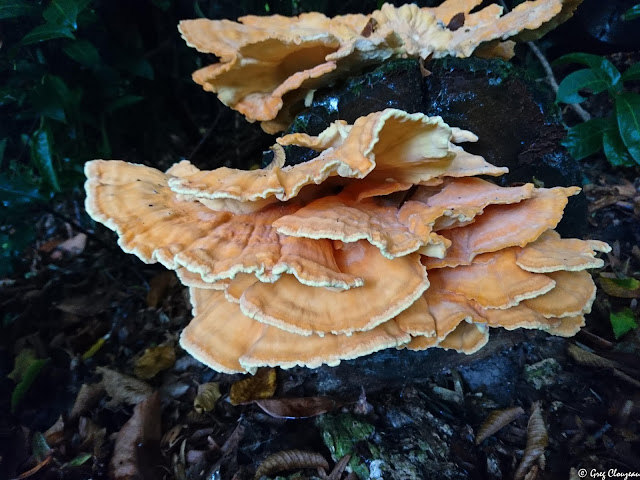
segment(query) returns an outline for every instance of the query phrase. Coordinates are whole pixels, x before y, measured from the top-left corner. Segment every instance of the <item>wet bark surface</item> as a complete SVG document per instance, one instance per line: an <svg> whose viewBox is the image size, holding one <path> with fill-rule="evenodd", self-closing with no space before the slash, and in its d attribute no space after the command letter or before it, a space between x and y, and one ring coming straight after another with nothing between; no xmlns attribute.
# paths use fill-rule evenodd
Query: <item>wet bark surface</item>
<svg viewBox="0 0 640 480"><path fill-rule="evenodd" d="M441 116L448 124L474 132L480 138L477 143L464 145L471 152L484 156L488 162L509 168L510 172L496 180L504 186L532 182L548 187L583 185L583 174L580 164L570 156L560 142L564 136L564 128L549 90L537 86L523 70L501 60L463 59L444 59L428 64L428 74L424 79L417 60L400 60L350 80L340 88L324 93L320 91L315 94L313 104L296 118L287 133L301 132L316 136L332 122L339 119L352 123L359 117L385 108L399 108L411 113L420 112L433 116ZM581 194L570 199L565 216L558 229L562 235L580 237L586 232L587 199ZM287 164L292 165L315 158L318 153L306 148L287 147Z"/></svg>

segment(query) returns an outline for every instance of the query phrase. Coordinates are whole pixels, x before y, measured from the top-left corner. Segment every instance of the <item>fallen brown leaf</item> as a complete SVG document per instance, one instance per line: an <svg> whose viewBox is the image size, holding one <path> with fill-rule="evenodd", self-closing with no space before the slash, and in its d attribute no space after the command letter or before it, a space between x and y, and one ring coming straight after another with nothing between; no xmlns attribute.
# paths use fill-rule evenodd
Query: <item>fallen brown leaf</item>
<svg viewBox="0 0 640 480"><path fill-rule="evenodd" d="M617 368L617 363L599 356L581 348L574 344L569 344L567 348L568 353L578 364L591 367L602 368Z"/></svg>
<svg viewBox="0 0 640 480"><path fill-rule="evenodd" d="M600 349L604 349L611 350L615 345L614 343L607 340L584 329L582 329L579 333L577 337L583 343L592 345Z"/></svg>
<svg viewBox="0 0 640 480"><path fill-rule="evenodd" d="M64 431L65 425L62 414L55 423L48 430L43 433L45 439L48 444L53 447L60 445L64 439Z"/></svg>
<svg viewBox="0 0 640 480"><path fill-rule="evenodd" d="M492 411L485 420L481 426L476 437L476 445L478 445L488 437L494 434L517 418L525 413L521 406L511 408Z"/></svg>
<svg viewBox="0 0 640 480"><path fill-rule="evenodd" d="M111 407L123 404L132 405L136 405L151 395L153 389L147 384L133 377L131 377L105 367L100 367L96 370L103 375L102 382L101 382L107 393L112 399L106 404Z"/></svg>
<svg viewBox="0 0 640 480"><path fill-rule="evenodd" d="M51 259L56 260L62 259L65 255L72 256L76 256L83 252L86 246L87 240L87 235L83 233L79 233L71 238L57 245L54 250L51 254Z"/></svg>
<svg viewBox="0 0 640 480"><path fill-rule="evenodd" d="M613 373L614 377L624 381L629 384L635 387L636 388L640 388L640 381L621 371L617 369L613 369L612 373Z"/></svg>
<svg viewBox="0 0 640 480"><path fill-rule="evenodd" d="M187 442L185 438L182 442L178 452L172 455L172 463L174 476L175 480L187 480L186 471L186 456L187 458L186 450L186 446Z"/></svg>
<svg viewBox="0 0 640 480"><path fill-rule="evenodd" d="M605 207L616 204L617 202L634 199L637 195L637 191L632 183L625 179L621 179L621 184L607 184L599 186L592 184L585 185L584 190L591 200L589 207L589 213L593 212Z"/></svg>
<svg viewBox="0 0 640 480"><path fill-rule="evenodd" d="M199 413L212 411L221 395L218 383L212 382L210 383L202 384L198 386L198 392L196 397L194 400L194 409Z"/></svg>
<svg viewBox="0 0 640 480"><path fill-rule="evenodd" d="M298 418L306 418L319 415L327 412L338 406L337 402L331 398L327 397L302 397L300 398L290 398L268 399L256 400L253 402L269 415L278 418L287 418L291 419Z"/></svg>
<svg viewBox="0 0 640 480"><path fill-rule="evenodd" d="M346 468L351 458L351 455L344 455L337 463L334 468L330 474L327 478L327 480L340 480L344 471Z"/></svg>
<svg viewBox="0 0 640 480"><path fill-rule="evenodd" d="M149 465L143 465L144 459L140 454L140 449L158 447L161 437L161 426L160 422L161 410L160 396L156 392L135 406L132 417L125 424L118 433L115 441L113 454L110 464L110 475L113 480L129 480L145 478L145 472Z"/></svg>
<svg viewBox="0 0 640 480"><path fill-rule="evenodd" d="M220 449L222 455L210 471L213 472L219 472L222 465L229 471L237 470L238 465L237 454L240 443L244 437L245 429L241 418L233 432L229 436ZM213 475L218 475L218 473Z"/></svg>
<svg viewBox="0 0 640 480"><path fill-rule="evenodd" d="M618 180L622 183L611 186L620 195L627 198L633 198L637 193L636 189L633 183L626 179L622 178Z"/></svg>
<svg viewBox="0 0 640 480"><path fill-rule="evenodd" d="M525 475L524 480L537 480L539 474L541 469L538 465L533 465L527 474Z"/></svg>
<svg viewBox="0 0 640 480"><path fill-rule="evenodd" d="M532 406L532 411L527 428L527 442L521 462L513 478L517 480L524 478L537 460L543 456L545 448L547 447L549 438L542 414L539 401Z"/></svg>
<svg viewBox="0 0 640 480"><path fill-rule="evenodd" d="M151 379L160 372L169 368L174 365L176 357L174 347L171 345L161 345L157 347L147 348L141 357L135 362L134 373L138 378L146 380Z"/></svg>
<svg viewBox="0 0 640 480"><path fill-rule="evenodd" d="M180 439L182 435L182 431L185 427L185 425L179 424L174 426L164 434L161 440L161 449L166 450L171 449Z"/></svg>
<svg viewBox="0 0 640 480"><path fill-rule="evenodd" d="M84 450L90 450L95 457L100 458L104 458L106 453L103 447L104 447L106 439L106 428L103 428L96 424L87 417L80 417L78 424L78 432L81 442L79 445L79 449Z"/></svg>
<svg viewBox="0 0 640 480"><path fill-rule="evenodd" d="M317 468L322 469L326 472L329 468L327 460L320 454L312 452L297 450L285 450L270 455L262 461L255 473L254 480L258 480L263 476L267 476L273 473L288 470L295 470L305 468Z"/></svg>
<svg viewBox="0 0 640 480"><path fill-rule="evenodd" d="M236 452L241 441L244 437L245 429L244 425L240 421L234 430L227 439L221 448L221 452L225 455Z"/></svg>
<svg viewBox="0 0 640 480"><path fill-rule="evenodd" d="M108 295L103 292L98 292L85 295L80 295L68 298L57 304L55 308L65 313L84 317L90 317L106 311L109 307L110 300Z"/></svg>
<svg viewBox="0 0 640 480"><path fill-rule="evenodd" d="M621 199L621 196L617 195L606 195L590 203L588 209L589 213L593 213L603 208L613 205Z"/></svg>
<svg viewBox="0 0 640 480"><path fill-rule="evenodd" d="M230 394L230 401L232 405L237 405L250 402L254 400L271 398L274 394L276 389L276 370L272 368L261 368L255 375L234 383L231 387Z"/></svg>
<svg viewBox="0 0 640 480"><path fill-rule="evenodd" d="M38 250L39 251L44 253L48 253L55 249L56 247L62 243L62 240L58 239L52 239L46 241L39 245Z"/></svg>
<svg viewBox="0 0 640 480"><path fill-rule="evenodd" d="M78 392L77 396L69 416L69 420L72 421L77 420L80 416L89 411L92 407L96 405L106 392L102 382L92 384L83 384Z"/></svg>

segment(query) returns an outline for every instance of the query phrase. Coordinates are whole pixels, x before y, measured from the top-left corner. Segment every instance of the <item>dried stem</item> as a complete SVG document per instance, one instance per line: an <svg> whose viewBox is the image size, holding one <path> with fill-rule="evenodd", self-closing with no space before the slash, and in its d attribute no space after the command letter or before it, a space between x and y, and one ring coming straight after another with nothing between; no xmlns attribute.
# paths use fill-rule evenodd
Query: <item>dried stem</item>
<svg viewBox="0 0 640 480"><path fill-rule="evenodd" d="M527 42L528 45L541 64L547 75L547 79L556 94L559 87L550 64L539 48L532 42ZM591 115L578 104L571 104L569 105L584 122L591 120Z"/></svg>

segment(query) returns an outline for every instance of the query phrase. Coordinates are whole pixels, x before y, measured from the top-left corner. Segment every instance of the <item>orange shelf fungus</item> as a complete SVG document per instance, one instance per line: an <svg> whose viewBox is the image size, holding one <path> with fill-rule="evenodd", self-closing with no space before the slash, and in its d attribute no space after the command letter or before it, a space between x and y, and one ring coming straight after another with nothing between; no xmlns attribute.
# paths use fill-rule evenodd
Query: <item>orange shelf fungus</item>
<svg viewBox="0 0 640 480"><path fill-rule="evenodd" d="M472 354L487 343L491 328L539 329L558 336L572 336L583 326L595 297L595 286L587 269L603 266L596 253L611 251L606 243L594 240L562 239L554 230L577 187L535 188L532 184L503 188L477 176L500 176L508 171L466 151L460 144L479 140L473 133L446 124L441 118L389 109L359 117L352 125L338 120L317 136L296 133L278 137L271 166L247 172L224 167L204 172L184 160L165 172L120 161L94 160L86 164L87 213L117 233L119 246L148 264L158 262L172 270L189 290L194 317L181 334L181 345L197 359L220 372L252 372L261 366L280 367L333 365L386 348L421 350L438 347ZM348 15L329 18L319 13L306 13L294 18L244 16L237 21L197 19L180 22L179 29L188 46L216 55L220 60L193 73L194 81L271 134L283 130L314 90L375 65L397 58L484 57L511 58L515 42L532 40L569 18L581 0L526 0L506 14L496 3L477 10L481 0L448 0L435 8L384 5L369 15ZM287 167L286 145L314 149L318 157L304 163Z"/></svg>
<svg viewBox="0 0 640 480"><path fill-rule="evenodd" d="M121 248L148 263L158 262L175 271L190 292L194 318L181 334L181 345L200 361L221 372L252 372L263 366L280 367L333 365L386 348L444 348L472 354L487 343L491 328L536 328L558 336L573 336L583 325L595 297L595 284L586 269L603 266L595 254L611 250L605 242L562 238L553 230L561 219L569 197L580 191L577 187L535 188L532 184L505 188L475 177L505 172L455 144L478 139L472 133L447 126L440 118L389 109L359 118L352 126L338 121L316 137L298 134L281 137L280 144L305 145L321 152L316 159L286 168L284 151L276 145L276 161L268 168L248 172L224 168L202 172L184 160L164 173L145 166L116 161L95 160L86 164L87 213L117 233Z"/></svg>
<svg viewBox="0 0 640 480"><path fill-rule="evenodd" d="M307 13L291 18L276 15L263 17L251 16L240 17L238 21L198 19L180 21L179 30L187 44L201 52L217 55L219 62L194 71L193 80L206 90L216 93L222 103L244 115L249 122L259 121L266 132L273 133L285 130L309 93L348 75L356 73L367 67L398 58L440 58L445 56L464 57L472 56L512 58L515 40L533 40L570 18L581 0L530 0L522 2L511 11L503 14L503 8L495 3L472 13L482 2L475 0L447 0L438 7L424 9L410 3L399 7L387 4L368 15L356 14L329 18L319 12Z"/></svg>

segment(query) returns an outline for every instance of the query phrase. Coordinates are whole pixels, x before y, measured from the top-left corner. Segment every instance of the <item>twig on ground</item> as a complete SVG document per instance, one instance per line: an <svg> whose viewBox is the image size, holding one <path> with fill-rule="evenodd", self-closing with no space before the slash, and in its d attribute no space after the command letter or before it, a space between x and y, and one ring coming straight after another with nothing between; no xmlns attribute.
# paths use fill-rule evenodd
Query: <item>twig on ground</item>
<svg viewBox="0 0 640 480"><path fill-rule="evenodd" d="M540 49L532 42L527 42L527 44L540 62L547 75L547 79L556 94L559 87L550 64ZM569 105L583 121L587 121L591 119L591 115L578 104L571 104Z"/></svg>

